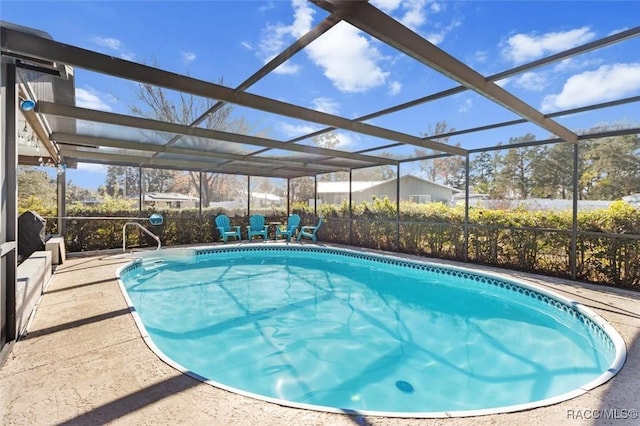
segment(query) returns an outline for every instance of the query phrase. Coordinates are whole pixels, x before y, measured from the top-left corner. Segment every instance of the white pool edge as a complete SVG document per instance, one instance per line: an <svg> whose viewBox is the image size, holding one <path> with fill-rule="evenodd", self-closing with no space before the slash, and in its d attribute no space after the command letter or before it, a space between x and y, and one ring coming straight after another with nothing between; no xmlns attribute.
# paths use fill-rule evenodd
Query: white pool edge
<svg viewBox="0 0 640 426"><path fill-rule="evenodd" d="M605 372L593 380L572 391L549 398L528 403L484 409L456 411L422 412L406 412L342 409L334 407L308 404L270 397L229 386L201 376L191 371L164 354L153 342L135 308L121 279L122 271L145 258L149 258L168 253L177 257L187 257L195 254L199 250L223 250L232 247L245 248L265 246L260 243L238 243L221 246L206 246L183 248L166 248L159 251L140 253L133 257L132 261L119 267L116 271L116 277L122 294L144 342L163 362L188 376L218 388L244 396L288 407L308 410L343 414L400 418L443 418L484 416L529 410L557 404L580 396L602 385L610 380L622 369L627 357L627 347L620 333L601 316L589 308L573 300L533 283L498 272L489 272L468 267L438 263L423 260L403 258L401 253L397 255L364 250L366 254L397 260L408 260L440 268L454 270L482 276L500 279L543 294L560 302L575 308L582 314L599 325L611 340L615 349L614 360ZM321 247L361 255L363 251L338 247ZM278 246L286 249L288 244ZM314 247L305 245L309 250Z"/></svg>

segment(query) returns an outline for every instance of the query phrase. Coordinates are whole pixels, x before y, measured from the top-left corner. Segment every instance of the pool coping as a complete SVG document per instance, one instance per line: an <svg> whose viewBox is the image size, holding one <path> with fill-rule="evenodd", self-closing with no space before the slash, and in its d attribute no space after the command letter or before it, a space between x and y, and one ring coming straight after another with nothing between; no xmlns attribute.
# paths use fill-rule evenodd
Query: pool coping
<svg viewBox="0 0 640 426"><path fill-rule="evenodd" d="M600 327L614 345L615 357L608 369L598 377L572 391L538 401L494 408L457 411L419 412L405 412L344 409L296 402L257 394L240 389L203 377L179 364L163 353L155 344L149 335L131 300L121 279L122 273L136 263L157 256L157 252L145 252L131 255L131 262L120 266L116 272L118 285L144 342L163 362L182 373L209 385L247 397L298 409L334 413L406 419L411 418L420 419L463 418L495 415L525 411L561 403L578 397L606 383L618 374L623 367L627 358L627 345L617 329L596 312L575 300L526 280L509 275L509 271L501 270L497 272L481 267L471 267L433 259L363 248L357 248L318 244L306 245L288 243L268 245L262 243L240 242L216 246L202 245L178 248L164 248L164 253L173 253L179 256L198 256L200 251L212 252L221 251L242 251L257 248L264 250L300 250L318 251L327 250L380 258L392 261L409 262L501 280L547 296L577 311Z"/></svg>
<svg viewBox="0 0 640 426"><path fill-rule="evenodd" d="M628 349L627 361L620 372L612 380L571 400L530 410L492 415L440 419L396 418L302 410L245 397L207 384L183 374L160 360L145 344L123 298L114 271L130 259L122 259L121 249L107 252L73 253L57 268L50 285L37 308L27 336L16 342L10 355L0 367L0 408L4 423L13 425L90 424L130 425L135 424L171 425L182 424L207 424L279 426L287 424L346 426L485 426L525 424L636 426L640 399L637 387L640 382L640 292L480 265L476 268L508 277L517 277L576 299L602 316L622 334ZM380 251L320 242L318 246L347 248L357 251L387 253ZM428 262L465 266L458 262L429 258ZM421 260L426 258L416 255L390 253L399 257Z"/></svg>

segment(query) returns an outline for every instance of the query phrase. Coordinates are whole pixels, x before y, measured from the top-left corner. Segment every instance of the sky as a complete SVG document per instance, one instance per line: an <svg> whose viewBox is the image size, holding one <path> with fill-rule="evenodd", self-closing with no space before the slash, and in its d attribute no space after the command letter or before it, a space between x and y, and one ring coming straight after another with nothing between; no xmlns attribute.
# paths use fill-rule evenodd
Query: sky
<svg viewBox="0 0 640 426"><path fill-rule="evenodd" d="M305 1L27 1L3 0L0 4L0 19L45 31L57 41L234 87L327 16L326 12ZM638 25L640 1L482 1L370 0L373 4L451 55L487 76L578 46ZM355 118L455 86L459 84L342 22L252 87L247 91L325 112ZM640 94L640 36L496 82L533 107L548 113ZM473 92L467 92L374 119L369 123L420 136L431 135L438 122L445 121L450 129L460 130L519 117ZM75 70L76 105L111 112L130 114L136 102L134 83L82 70ZM235 106L233 116L247 121L250 133L286 141L323 127L318 125ZM556 120L575 131L610 122L640 123L640 108L637 103ZM449 142L470 148L508 142L509 137L532 133L541 139L548 137L547 131L529 124L452 138ZM69 179L92 190L104 181L104 167L81 164L78 170L68 170ZM342 131L337 149L358 150L387 143L359 134ZM406 147L391 153L406 157Z"/></svg>

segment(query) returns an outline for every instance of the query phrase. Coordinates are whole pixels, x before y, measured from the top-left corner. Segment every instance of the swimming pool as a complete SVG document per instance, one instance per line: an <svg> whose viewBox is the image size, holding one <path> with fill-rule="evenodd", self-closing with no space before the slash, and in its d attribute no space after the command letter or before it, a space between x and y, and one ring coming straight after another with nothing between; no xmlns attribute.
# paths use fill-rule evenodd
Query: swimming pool
<svg viewBox="0 0 640 426"><path fill-rule="evenodd" d="M596 314L578 304L530 284L470 270L345 249L292 245L243 244L236 246L171 250L137 261L118 270L122 288L147 343L163 360L184 372L216 386L283 405L329 411L404 417L466 416L519 410L555 403L584 393L615 375L624 363L626 350L620 335Z"/></svg>

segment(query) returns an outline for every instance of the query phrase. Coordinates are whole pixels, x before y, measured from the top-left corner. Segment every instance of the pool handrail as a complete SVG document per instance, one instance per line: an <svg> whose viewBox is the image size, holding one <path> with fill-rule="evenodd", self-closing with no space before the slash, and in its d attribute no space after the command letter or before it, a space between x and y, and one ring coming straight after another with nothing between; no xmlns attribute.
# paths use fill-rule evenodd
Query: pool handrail
<svg viewBox="0 0 640 426"><path fill-rule="evenodd" d="M123 243L123 247L122 245L123 252L126 252L126 227L129 225L134 225L136 226L148 235L155 239L158 245L157 246L156 251L160 249L161 247L161 242L160 238L156 235L154 234L138 222L126 222L123 226L123 239L122 237Z"/></svg>

